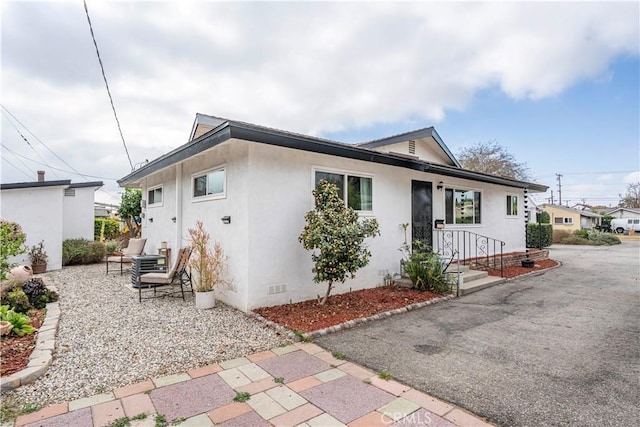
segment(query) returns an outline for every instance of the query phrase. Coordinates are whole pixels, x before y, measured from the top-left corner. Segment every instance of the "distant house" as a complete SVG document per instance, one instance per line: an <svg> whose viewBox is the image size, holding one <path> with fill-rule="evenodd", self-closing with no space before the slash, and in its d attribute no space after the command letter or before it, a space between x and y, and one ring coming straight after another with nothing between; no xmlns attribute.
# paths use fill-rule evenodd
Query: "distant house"
<svg viewBox="0 0 640 427"><path fill-rule="evenodd" d="M544 204L540 207L550 215L550 221L554 230L564 230L571 231L583 229L593 229L600 225L602 217L601 215L585 210L576 209L558 205Z"/></svg>
<svg viewBox="0 0 640 427"><path fill-rule="evenodd" d="M48 255L47 270L61 269L62 265L62 244L63 240L74 238L85 238L93 241L94 231L94 192L103 185L102 181L79 183L73 183L69 180L44 181L44 172L38 172L38 182L28 182L0 184L0 218L20 224L27 237L26 243L30 247L44 240L44 247ZM30 260L26 254L10 261L21 264L30 265Z"/></svg>
<svg viewBox="0 0 640 427"><path fill-rule="evenodd" d="M233 278L234 287L218 296L227 303L243 310L315 298L320 289L313 281L311 256L297 240L305 224L304 215L314 207L312 191L320 180L328 180L338 186L342 198L363 217L375 217L380 224L381 235L367 242L372 255L369 265L358 272L356 278L338 286L336 293L376 286L383 282L384 275L399 272L402 244L420 239L435 245L445 231L451 236L469 237L486 236L504 242L504 252L525 251L525 223L529 192L546 192L547 186L464 170L432 127L359 144L346 144L247 123L198 114L187 143L137 169L118 181L121 186L142 188L143 198L142 236L147 238L146 251L153 254L165 240L174 248L187 245L188 229L201 219L215 240L220 242L229 258L229 275ZM461 245L462 257L469 248ZM406 234L401 224L410 224Z"/></svg>
<svg viewBox="0 0 640 427"><path fill-rule="evenodd" d="M608 215L610 215L615 218L625 218L636 219L640 218L640 209L622 208L613 208L605 211Z"/></svg>

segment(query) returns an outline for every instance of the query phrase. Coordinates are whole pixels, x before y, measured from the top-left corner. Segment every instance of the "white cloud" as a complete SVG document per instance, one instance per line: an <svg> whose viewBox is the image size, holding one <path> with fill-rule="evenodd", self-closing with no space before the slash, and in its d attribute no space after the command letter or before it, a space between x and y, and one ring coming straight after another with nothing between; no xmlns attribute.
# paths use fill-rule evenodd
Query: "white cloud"
<svg viewBox="0 0 640 427"><path fill-rule="evenodd" d="M418 3L207 3L89 2L89 9L119 117L134 162L157 156L185 142L196 111L316 135L348 129L411 120L430 124L443 119L449 110L463 110L477 91L496 86L513 99L550 97L585 79L601 79L608 75L607 67L617 55L638 55L638 3ZM102 176L122 177L129 169L104 88L83 9L76 3L32 3L10 2L3 4L2 31L3 48L2 77L3 104L76 168ZM11 146L29 152L3 118L2 139ZM3 164L2 182L25 179Z"/></svg>
<svg viewBox="0 0 640 427"><path fill-rule="evenodd" d="M625 175L624 180L623 178L624 183L630 184L635 183L640 183L640 171L636 171Z"/></svg>

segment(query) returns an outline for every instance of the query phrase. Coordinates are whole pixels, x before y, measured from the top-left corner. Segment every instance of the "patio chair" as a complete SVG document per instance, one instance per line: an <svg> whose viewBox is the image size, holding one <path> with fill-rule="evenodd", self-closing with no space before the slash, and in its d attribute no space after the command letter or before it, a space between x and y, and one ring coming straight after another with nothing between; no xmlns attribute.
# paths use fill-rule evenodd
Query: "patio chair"
<svg viewBox="0 0 640 427"><path fill-rule="evenodd" d="M122 275L124 270L123 269L123 264L131 264L133 261L132 257L137 256L142 254L147 238L140 238L138 239L130 239L129 242L128 247L123 249L122 250L120 255L111 256L107 256L106 263L106 273L109 274L109 264L112 263L120 264L120 274Z"/></svg>
<svg viewBox="0 0 640 427"><path fill-rule="evenodd" d="M149 289L153 288L154 294L152 297L146 297L145 299L161 296L165 296L177 294L177 291L173 292L163 292L158 296L156 291L158 287L173 285L179 285L182 298L184 302L185 287L193 293L193 288L191 278L187 270L189 258L191 254L191 247L181 248L178 252L178 257L173 267L170 271L165 273L159 272L152 272L143 274L139 276L138 291L139 289L139 303L142 299L142 288Z"/></svg>

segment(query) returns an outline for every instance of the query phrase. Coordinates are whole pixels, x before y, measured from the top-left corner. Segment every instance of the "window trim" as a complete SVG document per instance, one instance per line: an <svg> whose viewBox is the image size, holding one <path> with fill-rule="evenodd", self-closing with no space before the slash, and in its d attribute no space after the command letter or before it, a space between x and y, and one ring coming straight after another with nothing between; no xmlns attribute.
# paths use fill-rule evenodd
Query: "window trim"
<svg viewBox="0 0 640 427"><path fill-rule="evenodd" d="M520 208L519 203L519 196L516 194L507 194L505 198L506 204L505 208L505 213L507 218L518 218L519 216L519 212ZM514 215L513 212L509 213L510 209L512 205L512 201L515 196L516 200L516 212ZM510 201L510 197L511 199L511 204Z"/></svg>
<svg viewBox="0 0 640 427"><path fill-rule="evenodd" d="M164 195L163 184L159 184L159 185L152 186L147 188L147 207L149 208L158 207L162 207L163 205L164 199ZM156 190L160 188L162 196L162 200L159 202L150 203L149 200L149 193Z"/></svg>
<svg viewBox="0 0 640 427"><path fill-rule="evenodd" d="M205 201L225 199L227 194L227 170L226 163L218 166L208 169L196 172L191 175L190 194L192 202L200 202ZM195 189L195 179L209 174L218 171L223 171L224 174L223 179L223 189L222 193L210 194L212 195L196 196L194 195Z"/></svg>
<svg viewBox="0 0 640 427"><path fill-rule="evenodd" d="M554 221L553 225L572 225L574 224L573 219L573 217L569 217L559 216L558 217L554 217ZM559 219L562 219L562 223L558 222L555 221Z"/></svg>
<svg viewBox="0 0 640 427"><path fill-rule="evenodd" d="M464 186L448 186L444 188L443 194L444 200L443 204L445 220L445 224L449 226L458 227L482 227L483 225L482 220L484 216L482 207L484 199L483 191L476 188L472 188ZM455 212L455 194L456 190L463 191L472 191L480 194L480 222L466 223L456 223L455 220L456 217ZM454 222L450 223L446 223L446 218L447 214L446 209L446 193L447 189L453 191L453 210L452 217ZM474 222L475 220L475 194L474 196Z"/></svg>
<svg viewBox="0 0 640 427"><path fill-rule="evenodd" d="M311 189L316 189L316 172L325 173L338 174L343 175L345 188L343 188L343 193L345 196L345 206L347 206L348 200L347 186L349 176L354 177L371 179L371 202L372 210L353 210L361 216L374 216L374 180L375 182L374 174L359 171L319 166L312 166L311 181Z"/></svg>

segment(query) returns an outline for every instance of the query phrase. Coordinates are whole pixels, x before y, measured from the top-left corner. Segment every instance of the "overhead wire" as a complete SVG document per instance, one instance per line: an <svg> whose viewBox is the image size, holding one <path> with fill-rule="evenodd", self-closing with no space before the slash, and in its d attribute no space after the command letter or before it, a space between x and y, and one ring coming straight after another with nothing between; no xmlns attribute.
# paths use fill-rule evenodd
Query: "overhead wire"
<svg viewBox="0 0 640 427"><path fill-rule="evenodd" d="M24 141L31 149L45 164L47 166L45 159L43 158L33 146L30 142L22 133L18 128L9 118L5 112L4 111L2 112L7 121L16 131ZM52 172L57 178L61 178L53 171Z"/></svg>
<svg viewBox="0 0 640 427"><path fill-rule="evenodd" d="M13 151L3 144L2 143L2 147L3 147L19 161L29 170L35 175L36 173L36 171L32 169L18 157L19 155ZM3 158L5 158L4 155ZM25 156L20 156L23 157Z"/></svg>
<svg viewBox="0 0 640 427"><path fill-rule="evenodd" d="M27 177L27 178L32 179L32 176L31 176L10 162L6 157L7 156L3 156L2 159L3 160L8 164L13 167Z"/></svg>
<svg viewBox="0 0 640 427"><path fill-rule="evenodd" d="M92 39L94 44L97 56L106 88L114 115L123 145L132 171L134 170L133 166L123 134L121 127L116 111L106 76L102 60L99 51L94 32L90 18L87 5L86 0L83 0L84 7L90 30Z"/></svg>

